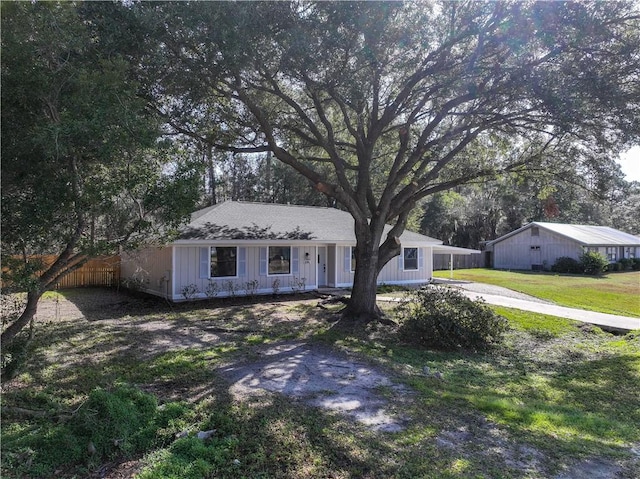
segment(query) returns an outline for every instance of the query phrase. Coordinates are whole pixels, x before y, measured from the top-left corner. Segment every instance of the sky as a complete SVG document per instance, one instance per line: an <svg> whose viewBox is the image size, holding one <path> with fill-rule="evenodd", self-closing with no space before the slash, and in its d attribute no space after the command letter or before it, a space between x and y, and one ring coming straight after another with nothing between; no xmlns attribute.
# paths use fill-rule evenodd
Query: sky
<svg viewBox="0 0 640 479"><path fill-rule="evenodd" d="M640 146L636 146L629 150L625 153L621 155L618 161L620 165L623 172L626 176L627 181L640 181Z"/></svg>

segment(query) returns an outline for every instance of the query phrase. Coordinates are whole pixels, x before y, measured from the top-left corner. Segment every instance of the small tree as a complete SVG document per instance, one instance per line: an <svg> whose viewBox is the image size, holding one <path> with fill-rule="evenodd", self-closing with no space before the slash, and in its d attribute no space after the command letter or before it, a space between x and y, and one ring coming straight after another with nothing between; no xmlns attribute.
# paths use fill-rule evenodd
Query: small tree
<svg viewBox="0 0 640 479"><path fill-rule="evenodd" d="M606 257L598 252L591 251L587 251L582 254L580 258L580 262L582 270L585 274L592 275L599 275L603 273L606 269L609 263Z"/></svg>

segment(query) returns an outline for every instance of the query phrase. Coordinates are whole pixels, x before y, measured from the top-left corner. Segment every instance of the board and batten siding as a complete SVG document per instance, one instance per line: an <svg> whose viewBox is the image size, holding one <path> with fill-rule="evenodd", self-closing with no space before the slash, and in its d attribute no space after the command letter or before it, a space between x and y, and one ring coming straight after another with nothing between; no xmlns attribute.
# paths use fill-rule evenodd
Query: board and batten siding
<svg viewBox="0 0 640 479"><path fill-rule="evenodd" d="M416 284L425 283L431 279L432 275L432 253L431 248L418 247L418 270L404 270L402 262L403 254L390 260L383 268L378 277L378 284ZM354 272L350 270L351 246L337 246L337 287L347 287L352 286L354 279Z"/></svg>
<svg viewBox="0 0 640 479"><path fill-rule="evenodd" d="M173 285L171 284L172 266L172 247L150 247L130 252L126 252L121 255L121 262L120 275L123 285L141 289L142 291L165 297L171 297Z"/></svg>
<svg viewBox="0 0 640 479"><path fill-rule="evenodd" d="M534 265L539 265L549 269L559 257L570 257L577 260L583 252L582 246L574 241L539 227L537 236L532 235L532 228L528 228L499 242L494 245L494 268L499 269L532 270Z"/></svg>
<svg viewBox="0 0 640 479"><path fill-rule="evenodd" d="M292 273L283 275L272 275L264 274L266 257L263 251L267 246L231 244L214 245L222 247L237 247L242 265L238 264L236 277L209 278L201 273L201 268L206 267L205 257L201 251L202 247L206 250L211 246L175 246L175 281L174 300L186 299L182 293L183 289L191 285L195 285L197 292L194 297L207 298L206 290L211 282L217 284L217 297L232 296L230 281L233 286L234 294L240 295L245 294L247 282L257 281L256 294L273 293L278 279L277 286L280 292L287 292L302 288L300 283L304 283L304 290L316 289L316 246L304 245L284 245L292 247ZM295 262L297 266L297 272L293 272Z"/></svg>

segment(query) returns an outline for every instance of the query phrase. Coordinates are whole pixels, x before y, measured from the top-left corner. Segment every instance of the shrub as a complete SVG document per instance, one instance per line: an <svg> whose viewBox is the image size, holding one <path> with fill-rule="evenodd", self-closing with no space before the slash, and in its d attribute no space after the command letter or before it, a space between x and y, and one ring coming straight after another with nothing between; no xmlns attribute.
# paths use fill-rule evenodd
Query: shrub
<svg viewBox="0 0 640 479"><path fill-rule="evenodd" d="M597 252L590 251L582 254L580 258L580 262L582 266L583 272L590 275L598 275L605 271L608 265L608 259L601 254Z"/></svg>
<svg viewBox="0 0 640 479"><path fill-rule="evenodd" d="M632 261L632 268L635 272L636 271L640 270L640 258L633 258Z"/></svg>
<svg viewBox="0 0 640 479"><path fill-rule="evenodd" d="M507 328L507 320L498 315L481 301L472 301L458 291L439 287L431 287L427 286L409 293L408 298L400 307L400 314L402 321L400 333L403 338L411 342L444 349L455 349L459 348L482 349L501 341L503 334Z"/></svg>
<svg viewBox="0 0 640 479"><path fill-rule="evenodd" d="M187 300L193 299L199 292L199 287L195 284L191 283L181 288L181 293L183 297Z"/></svg>
<svg viewBox="0 0 640 479"><path fill-rule="evenodd" d="M620 268L621 266L621 271L632 270L633 260L629 258L623 258L619 260Z"/></svg>
<svg viewBox="0 0 640 479"><path fill-rule="evenodd" d="M213 298L217 296L220 290L220 286L217 282L213 280L209 280L209 281L206 288L205 289L205 293L208 298Z"/></svg>
<svg viewBox="0 0 640 479"><path fill-rule="evenodd" d="M562 273L579 274L583 272L581 265L579 261L573 258L569 257L559 257L555 262L551 268L551 272Z"/></svg>

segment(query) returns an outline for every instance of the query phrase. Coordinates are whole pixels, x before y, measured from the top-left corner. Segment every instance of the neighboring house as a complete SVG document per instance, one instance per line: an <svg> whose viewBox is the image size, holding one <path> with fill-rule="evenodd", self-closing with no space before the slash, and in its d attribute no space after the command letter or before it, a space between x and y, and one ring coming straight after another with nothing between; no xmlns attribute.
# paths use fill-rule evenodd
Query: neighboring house
<svg viewBox="0 0 640 479"><path fill-rule="evenodd" d="M121 268L121 278L134 284L142 290L174 301L211 296L223 296L311 290L326 287L349 287L353 283L355 264L353 250L356 243L353 218L348 212L330 208L229 201L195 212L190 223L183 228L175 241L162 247L151 247L123 254ZM402 248L401 254L386 265L379 275L379 284L420 284L428 282L432 276L432 256L434 251L449 253L451 248L442 245L442 241L406 230L400 237ZM455 254L478 252L456 248Z"/></svg>
<svg viewBox="0 0 640 479"><path fill-rule="evenodd" d="M533 222L521 228L487 243L486 249L492 256L493 267L497 269L536 270L549 269L559 257L570 257L578 260L585 251L595 251L601 253L611 262L616 262L623 258L631 258L640 257L640 238L609 227L599 226L563 224L540 222Z"/></svg>

